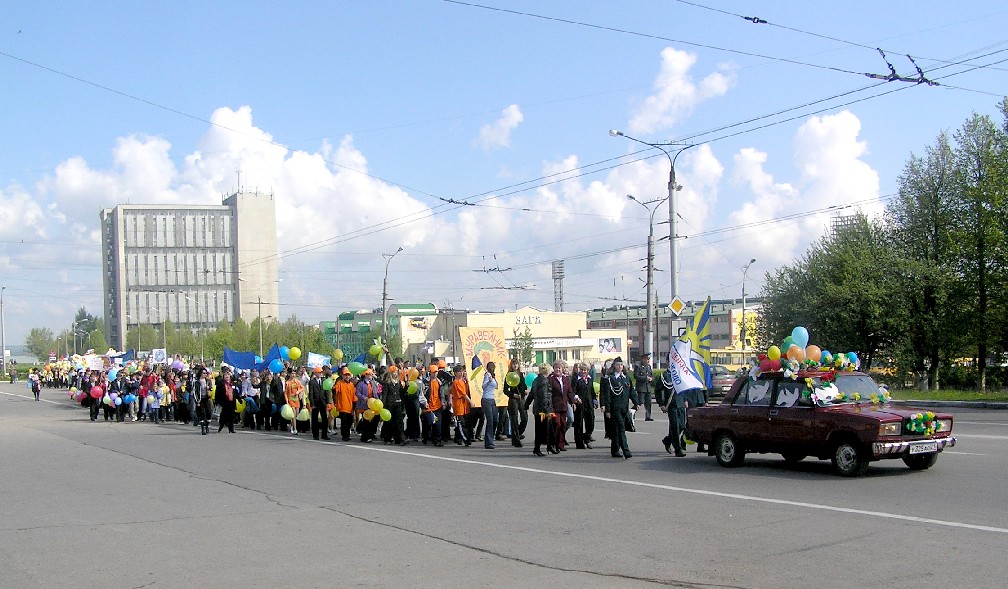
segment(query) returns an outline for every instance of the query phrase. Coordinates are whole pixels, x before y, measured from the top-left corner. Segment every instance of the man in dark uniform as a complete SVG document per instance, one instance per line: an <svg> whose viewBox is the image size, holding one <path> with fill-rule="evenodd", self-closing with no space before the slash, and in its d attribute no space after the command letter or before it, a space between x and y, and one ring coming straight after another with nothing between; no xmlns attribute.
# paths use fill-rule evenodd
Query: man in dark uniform
<svg viewBox="0 0 1008 589"><path fill-rule="evenodd" d="M686 457L685 451L682 446L682 435L685 430L686 418L687 397L692 391L685 391L679 394L676 393L672 384L666 377L667 371L659 381L658 388L662 389L662 393L667 401L661 408L662 412L669 414L669 429L668 434L662 441L666 451L671 454L674 452L675 457Z"/></svg>
<svg viewBox="0 0 1008 589"><path fill-rule="evenodd" d="M637 405L643 405L645 408L645 421L653 421L651 413L651 384L653 380L653 372L650 362L650 353L646 352L640 355L639 363L634 367L635 389L637 400Z"/></svg>
<svg viewBox="0 0 1008 589"><path fill-rule="evenodd" d="M688 404L687 407L701 407L707 404L708 398L708 391L705 389L694 389L689 391L686 391ZM697 450L699 453L703 453L707 452L705 444L697 443Z"/></svg>
<svg viewBox="0 0 1008 589"><path fill-rule="evenodd" d="M621 449L625 459L629 459L632 455L629 449L626 436L626 424L630 417L628 404L633 404L635 411L638 407L628 378L624 373L622 359L618 357L613 360L612 367L612 373L602 379L600 388L601 402L605 415L610 418L611 426L611 457L618 458Z"/></svg>
<svg viewBox="0 0 1008 589"><path fill-rule="evenodd" d="M309 398L311 406L310 418L312 435L315 440L323 439L329 441L328 428L328 407L332 405L333 401L331 390L324 389L322 379L323 370L321 366L315 366L308 384Z"/></svg>

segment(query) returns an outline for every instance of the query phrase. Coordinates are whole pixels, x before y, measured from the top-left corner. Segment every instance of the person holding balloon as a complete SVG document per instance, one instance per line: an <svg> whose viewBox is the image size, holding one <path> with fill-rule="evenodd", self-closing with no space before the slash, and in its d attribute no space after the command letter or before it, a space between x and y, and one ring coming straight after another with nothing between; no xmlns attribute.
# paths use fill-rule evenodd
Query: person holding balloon
<svg viewBox="0 0 1008 589"><path fill-rule="evenodd" d="M380 399L380 385L374 379L374 372L369 368L364 372L360 381L357 385L355 394L357 399L356 411L359 415L358 428L363 443L371 443L375 437L378 425L378 419L373 415L374 411L370 406L372 399ZM370 410L372 414L369 419L364 414Z"/></svg>
<svg viewBox="0 0 1008 589"><path fill-rule="evenodd" d="M401 371L399 366L392 363L383 377L381 398L384 408L390 412L390 420L384 423L382 427L382 438L387 443L394 443L401 446L409 442L404 438L403 425L403 399L405 392L403 381L400 375Z"/></svg>
<svg viewBox="0 0 1008 589"><path fill-rule="evenodd" d="M509 371L505 377L504 393L508 399L508 417L510 425L512 446L519 448L523 445L521 441L524 437L524 433L527 426L528 416L524 406L525 397L528 387L518 359L514 358L509 361Z"/></svg>
<svg viewBox="0 0 1008 589"><path fill-rule="evenodd" d="M286 404L293 412L295 416L299 413L301 407L304 400L304 386L298 376L293 370L289 370L287 380L285 386L285 398ZM297 435L297 422L292 417L289 421L290 426L289 430L292 435Z"/></svg>

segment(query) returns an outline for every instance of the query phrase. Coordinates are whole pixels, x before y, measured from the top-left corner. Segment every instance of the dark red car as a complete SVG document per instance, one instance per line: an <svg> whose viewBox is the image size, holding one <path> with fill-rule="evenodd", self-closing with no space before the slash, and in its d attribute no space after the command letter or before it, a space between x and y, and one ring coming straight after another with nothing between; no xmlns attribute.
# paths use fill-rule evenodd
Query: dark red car
<svg viewBox="0 0 1008 589"><path fill-rule="evenodd" d="M951 435L953 420L952 415L888 404L888 397L868 374L858 372L811 371L798 373L796 378L785 377L782 372L764 373L754 378L739 378L720 405L687 409L687 434L692 440L709 445L709 451L723 467L732 467L741 464L746 453L780 453L788 462L797 462L809 456L831 460L837 473L844 476L856 476L863 473L871 461L900 458L912 469L922 470L934 465L938 454L947 446L954 446L956 441Z"/></svg>

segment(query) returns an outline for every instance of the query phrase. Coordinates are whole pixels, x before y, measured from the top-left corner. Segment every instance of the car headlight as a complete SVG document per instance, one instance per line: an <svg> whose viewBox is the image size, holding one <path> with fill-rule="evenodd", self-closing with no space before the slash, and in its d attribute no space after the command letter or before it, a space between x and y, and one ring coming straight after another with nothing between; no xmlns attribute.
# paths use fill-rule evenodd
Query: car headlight
<svg viewBox="0 0 1008 589"><path fill-rule="evenodd" d="M936 432L950 432L952 428L952 420L948 419L940 419L936 421Z"/></svg>
<svg viewBox="0 0 1008 589"><path fill-rule="evenodd" d="M879 435L880 437L887 436L900 436L901 430L902 422L885 422L880 424Z"/></svg>

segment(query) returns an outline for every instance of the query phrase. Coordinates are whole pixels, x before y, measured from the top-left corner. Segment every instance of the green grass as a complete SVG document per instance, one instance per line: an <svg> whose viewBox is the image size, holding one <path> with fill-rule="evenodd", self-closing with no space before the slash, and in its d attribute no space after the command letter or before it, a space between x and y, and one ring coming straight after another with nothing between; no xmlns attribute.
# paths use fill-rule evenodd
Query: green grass
<svg viewBox="0 0 1008 589"><path fill-rule="evenodd" d="M946 401L978 401L1001 402L1008 402L1008 392L987 392L952 390L922 391L914 390L898 390L890 389L889 391L893 399L900 400L923 400Z"/></svg>

